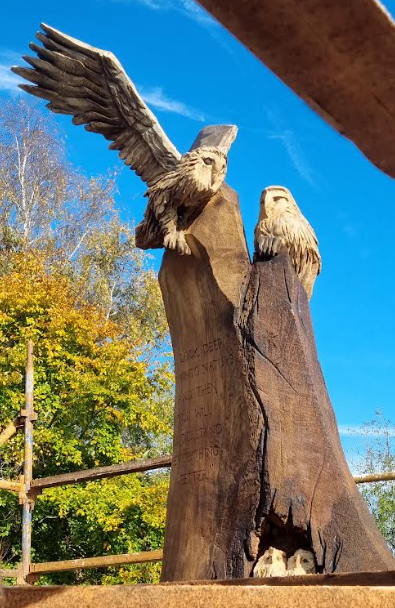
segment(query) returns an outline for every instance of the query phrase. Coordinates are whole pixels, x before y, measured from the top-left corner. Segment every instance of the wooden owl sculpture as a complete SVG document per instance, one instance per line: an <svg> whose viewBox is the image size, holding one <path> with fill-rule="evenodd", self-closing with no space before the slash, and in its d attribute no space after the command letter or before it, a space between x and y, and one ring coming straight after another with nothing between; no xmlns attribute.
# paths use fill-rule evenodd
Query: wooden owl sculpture
<svg viewBox="0 0 395 608"><path fill-rule="evenodd" d="M321 270L321 259L318 248L318 242L314 231L306 219L302 214L291 193L287 188L280 186L270 186L263 191L261 197L259 219L255 231L255 237L254 242L256 259L271 257L277 254L284 247L288 250L294 269L306 292L309 299L312 295L315 280Z"/></svg>
<svg viewBox="0 0 395 608"><path fill-rule="evenodd" d="M237 127L230 129L231 135L223 147L198 147L182 156L164 133L154 115L144 102L114 54L89 46L42 23L43 32L38 32L37 37L44 47L31 43L30 47L38 57L23 57L33 68L12 67L14 72L36 85L19 85L24 90L51 103L46 105L52 112L72 115L74 125L85 125L86 130L101 134L112 143L109 149L118 150L120 158L148 184L148 204L143 221L136 227L136 244L143 249L163 246L176 250L181 254L191 254L190 249L186 241L184 228L188 217L201 208L217 193L225 178L227 165L227 153L237 133Z"/></svg>
<svg viewBox="0 0 395 608"><path fill-rule="evenodd" d="M310 551L299 549L287 560L287 576L297 576L316 573L315 561L313 553Z"/></svg>
<svg viewBox="0 0 395 608"><path fill-rule="evenodd" d="M254 567L253 574L254 577L282 577L287 575L287 561L285 552L270 546L259 559Z"/></svg>
<svg viewBox="0 0 395 608"><path fill-rule="evenodd" d="M312 574L316 572L315 559L313 553L310 551L299 549L287 560L285 552L274 547L269 547L259 559L254 567L253 574L254 577L273 577L300 576L308 574Z"/></svg>

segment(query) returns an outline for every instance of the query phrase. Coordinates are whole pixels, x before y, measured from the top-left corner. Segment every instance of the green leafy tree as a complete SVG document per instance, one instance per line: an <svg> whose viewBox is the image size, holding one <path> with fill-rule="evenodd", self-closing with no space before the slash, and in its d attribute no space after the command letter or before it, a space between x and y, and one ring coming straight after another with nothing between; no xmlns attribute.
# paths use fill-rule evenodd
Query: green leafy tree
<svg viewBox="0 0 395 608"><path fill-rule="evenodd" d="M35 427L34 476L40 477L165 453L170 450L172 421L173 375L169 364L167 327L157 280L145 255L135 248L132 227L121 221L114 204L115 185L112 178L86 178L66 162L62 140L54 132L50 119L42 116L35 106L18 101L0 109L0 299L0 429L10 422L22 408L26 343L31 338L35 345L35 408L39 415ZM168 475L163 473L135 475L46 490L37 500L33 515L33 561L48 561L156 549L163 544ZM106 570L71 572L41 578L43 582L145 582L157 580L160 564L146 564ZM0 490L0 539L4 564L13 567L20 561L21 513L15 497ZM17 479L23 464L23 438L19 434L0 450L0 476Z"/></svg>

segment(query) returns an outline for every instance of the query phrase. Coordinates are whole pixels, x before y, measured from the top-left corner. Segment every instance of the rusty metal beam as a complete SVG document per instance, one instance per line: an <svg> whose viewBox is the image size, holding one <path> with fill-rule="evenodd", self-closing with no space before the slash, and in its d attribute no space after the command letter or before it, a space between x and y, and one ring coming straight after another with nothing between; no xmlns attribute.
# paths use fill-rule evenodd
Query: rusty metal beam
<svg viewBox="0 0 395 608"><path fill-rule="evenodd" d="M160 550L135 553L104 556L67 560L57 562L35 563L31 563L30 574L57 572L71 570L93 568L102 568L120 565L140 563L162 561L164 551Z"/></svg>
<svg viewBox="0 0 395 608"><path fill-rule="evenodd" d="M30 570L31 558L32 513L34 506L34 501L28 495L31 486L33 475L33 419L35 419L33 407L34 391L33 345L33 343L30 339L27 346L27 359L25 381L25 411L24 430L25 436L24 467L24 487L25 493L22 504L22 577L25 583L27 583L27 578Z"/></svg>
<svg viewBox="0 0 395 608"><path fill-rule="evenodd" d="M170 455L144 460L135 460L120 464L72 472L44 478L39 478L32 481L31 488L31 493L39 493L44 489L58 486L71 484L88 481L92 481L132 473L144 472L161 468L166 468L171 466L172 458L171 454Z"/></svg>
<svg viewBox="0 0 395 608"><path fill-rule="evenodd" d="M370 161L395 178L395 25L387 10L376 0L265 0L198 0L201 4L312 108L336 129L355 143Z"/></svg>

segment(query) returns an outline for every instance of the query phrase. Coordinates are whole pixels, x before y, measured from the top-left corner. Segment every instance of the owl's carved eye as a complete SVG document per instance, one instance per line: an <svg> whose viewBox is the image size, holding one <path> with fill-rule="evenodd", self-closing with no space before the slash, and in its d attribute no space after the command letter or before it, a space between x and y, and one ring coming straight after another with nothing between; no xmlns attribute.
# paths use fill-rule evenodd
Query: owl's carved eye
<svg viewBox="0 0 395 608"><path fill-rule="evenodd" d="M212 165L214 163L214 159L213 159L209 157L204 157L203 160L206 165Z"/></svg>

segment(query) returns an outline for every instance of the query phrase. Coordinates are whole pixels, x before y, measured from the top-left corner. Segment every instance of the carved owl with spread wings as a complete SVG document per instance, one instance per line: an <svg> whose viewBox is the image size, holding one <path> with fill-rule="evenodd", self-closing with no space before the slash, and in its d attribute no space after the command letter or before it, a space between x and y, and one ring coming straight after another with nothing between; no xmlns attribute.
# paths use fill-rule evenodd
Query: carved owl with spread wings
<svg viewBox="0 0 395 608"><path fill-rule="evenodd" d="M257 258L274 256L284 247L288 250L294 269L306 292L309 299L311 298L315 281L321 270L321 259L318 248L318 241L313 229L301 212L291 193L287 188L280 186L269 186L261 194L259 219L255 231L255 253Z"/></svg>
<svg viewBox="0 0 395 608"><path fill-rule="evenodd" d="M33 68L12 67L13 72L36 85L19 85L24 90L51 103L46 105L52 112L72 115L74 125L84 125L87 131L99 133L112 142L109 149L118 150L120 158L148 184L148 204L143 221L136 227L136 244L143 249L162 246L176 250L181 254L192 253L185 239L185 228L189 219L217 193L225 179L227 164L227 153L237 133L237 127L227 127L228 137L222 146L200 146L182 156L163 132L156 118L139 95L136 88L112 53L89 46L43 23L37 37L44 47L31 43L30 47L38 57L23 57Z"/></svg>

